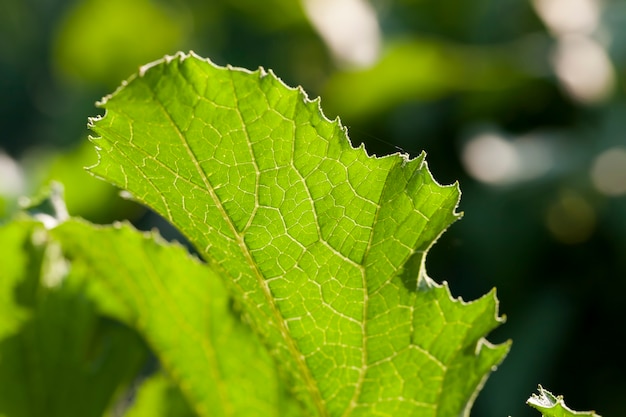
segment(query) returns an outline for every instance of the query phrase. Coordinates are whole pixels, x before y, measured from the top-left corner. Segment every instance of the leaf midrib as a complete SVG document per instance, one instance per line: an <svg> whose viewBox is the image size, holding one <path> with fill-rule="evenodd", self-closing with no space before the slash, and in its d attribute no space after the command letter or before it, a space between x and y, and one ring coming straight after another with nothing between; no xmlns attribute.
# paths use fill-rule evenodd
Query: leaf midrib
<svg viewBox="0 0 626 417"><path fill-rule="evenodd" d="M327 416L328 414L318 386L300 352L286 325L283 317L276 305L270 289L247 246L243 237L244 232L240 233L237 231L235 226L230 220L216 195L212 191L211 195L225 217L224 218L235 235L238 244L262 289L266 299L274 316L282 336L285 341L292 356L297 365L311 395L314 404L318 412L319 416ZM235 110L243 127L248 145L251 146L251 139L245 122L238 105L239 98L232 74L233 68L229 74L236 105ZM253 154L252 159L255 169L256 180L255 185L256 189L255 196L255 210L258 206L258 191L260 171ZM259 77L267 75L259 68ZM253 214L249 221L252 221Z"/></svg>
<svg viewBox="0 0 626 417"><path fill-rule="evenodd" d="M261 287L280 332L308 388L319 416L328 416L327 411L317 385L308 367L299 352L294 341L291 337L280 312L275 304L270 290L245 243L243 232L239 232L229 216L211 184L206 174L202 169L195 154L189 145L183 132L169 114L165 105L153 91L153 96L167 118L174 127L179 138L193 164L213 202L231 231L238 245L248 264L249 268L253 273ZM248 144L251 143L249 134L238 106L233 109L237 112L245 133ZM234 82L231 76L230 80L236 102L239 101ZM257 178L256 187L259 183L259 170L253 158ZM179 176L176 172L168 168L174 175ZM185 80L193 89L193 83ZM204 98L197 92L199 100ZM255 195L255 200L258 198L258 191ZM243 289L237 286L243 295ZM170 213L170 220L175 221ZM259 202L255 201L255 208ZM205 256L211 256L205 252ZM212 259L215 265L216 260ZM236 285L235 281L231 282Z"/></svg>

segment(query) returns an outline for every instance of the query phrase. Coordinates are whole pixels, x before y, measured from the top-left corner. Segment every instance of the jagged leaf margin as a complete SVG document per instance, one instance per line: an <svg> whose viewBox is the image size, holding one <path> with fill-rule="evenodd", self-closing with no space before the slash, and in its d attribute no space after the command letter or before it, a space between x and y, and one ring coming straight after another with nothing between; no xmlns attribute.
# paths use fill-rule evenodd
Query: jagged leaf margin
<svg viewBox="0 0 626 417"><path fill-rule="evenodd" d="M579 412L571 410L570 408L566 406L562 395L556 396L539 385L538 390L540 394L534 394L527 400L527 404L541 412L544 417L601 417L593 411Z"/></svg>

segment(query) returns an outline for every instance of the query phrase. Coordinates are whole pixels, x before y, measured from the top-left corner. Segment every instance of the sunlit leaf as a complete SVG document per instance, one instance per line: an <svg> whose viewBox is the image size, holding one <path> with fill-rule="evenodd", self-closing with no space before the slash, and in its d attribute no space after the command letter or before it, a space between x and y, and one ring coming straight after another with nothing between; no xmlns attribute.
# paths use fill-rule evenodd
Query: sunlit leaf
<svg viewBox="0 0 626 417"><path fill-rule="evenodd" d="M457 218L458 187L438 185L432 178L422 155L412 160L398 154L382 158L369 157L363 148L351 148L344 127L323 117L317 101L309 101L301 90L287 88L271 72L221 68L192 54L179 54L148 65L101 104L107 115L92 121L92 128L101 138L96 141L100 159L91 172L120 186L170 220L186 235L221 279L288 378L288 383L309 414L322 416L375 415L453 416L466 415L481 384L506 353L509 345L490 346L482 337L499 324L496 299L493 292L470 304L452 299L446 286L438 286L425 274L424 256L437 237Z"/></svg>

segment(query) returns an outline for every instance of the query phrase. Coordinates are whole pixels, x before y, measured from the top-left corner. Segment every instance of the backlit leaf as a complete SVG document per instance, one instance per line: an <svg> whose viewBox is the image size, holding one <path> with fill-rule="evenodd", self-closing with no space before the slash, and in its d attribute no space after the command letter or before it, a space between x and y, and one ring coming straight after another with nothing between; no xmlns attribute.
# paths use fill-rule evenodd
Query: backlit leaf
<svg viewBox="0 0 626 417"><path fill-rule="evenodd" d="M412 160L400 154L379 158L368 155L363 148L353 149L341 124L324 118L317 101L308 100L302 90L288 88L270 72L221 68L193 54L180 54L148 65L101 103L106 116L92 120L100 161L91 171L120 187L167 218L186 235L242 307L252 328L258 333L281 368L282 374L310 416L466 416L479 387L508 351L508 344L493 347L482 338L500 323L494 292L468 304L452 298L446 285L438 286L425 274L424 255L439 235L459 216L455 211L460 196L457 186L441 186L433 180L422 155Z"/></svg>

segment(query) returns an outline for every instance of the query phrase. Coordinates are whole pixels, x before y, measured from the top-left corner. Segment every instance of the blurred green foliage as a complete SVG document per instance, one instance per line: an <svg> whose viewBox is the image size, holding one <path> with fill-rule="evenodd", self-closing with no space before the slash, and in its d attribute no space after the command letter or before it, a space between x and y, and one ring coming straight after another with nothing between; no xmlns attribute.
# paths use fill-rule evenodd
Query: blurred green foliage
<svg viewBox="0 0 626 417"><path fill-rule="evenodd" d="M184 12L145 0L128 1L118 0L103 2L92 0L77 3L64 17L59 23L53 46L54 62L62 74L89 84L104 84L114 88L131 73L135 71L138 62L148 62L168 51L175 50L182 46L191 26Z"/></svg>
<svg viewBox="0 0 626 417"><path fill-rule="evenodd" d="M18 324L19 329L6 327L0 328L0 383L3 392L0 398L0 415L20 417L49 416L83 416L101 417L111 405L111 397L118 392L120 384L126 385L130 383L146 361L148 350L138 336L127 327L99 315L93 302L80 295L86 288L87 269L73 268L70 273L71 284L62 286L55 285L54 280L60 277L58 269L66 265L59 246L47 244L45 231L37 221L14 222L1 229L0 243L5 259L9 259L0 276L10 284L2 286L3 292L0 296L3 323Z"/></svg>
<svg viewBox="0 0 626 417"><path fill-rule="evenodd" d="M511 0L441 1L371 0L381 38L378 59L369 66L347 65L336 58L308 18L304 1L280 0L261 2L253 0L156 0L96 2L92 0L3 0L0 7L0 218L12 215L20 195L33 195L49 178L64 181L71 214L102 222L127 217L144 229L164 224L154 215L118 198L113 188L89 177L81 167L95 163L95 154L86 147L86 119L97 112L92 104L147 62L189 48L223 65L272 68L288 85L301 85L312 95L322 95L322 106L329 117L341 116L355 145L365 141L368 150L379 155L403 150L414 155L424 149L435 178L444 183L460 180L465 217L442 237L429 256L429 274L438 281L448 280L454 293L470 300L497 286L502 310L510 319L491 339L514 338L513 349L499 371L493 374L475 406L474 416L533 415L523 404L538 382L566 395L573 409L596 409L601 415L626 415L626 405L619 394L626 392L626 354L623 298L626 291L626 207L624 161L618 153L626 148L626 98L624 92L626 57L626 2L615 0L581 2L595 7L598 15L594 28L564 31L539 12L541 1ZM585 63L603 63L609 67L608 87L584 95L567 83L567 73L581 68L576 77L599 79ZM579 61L565 53L588 48L597 53Z"/></svg>

